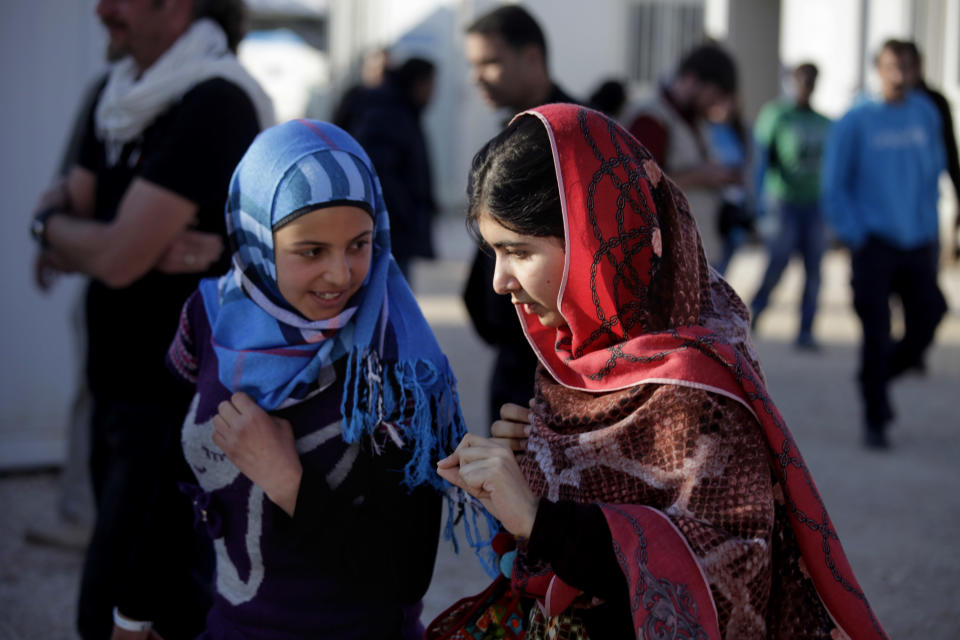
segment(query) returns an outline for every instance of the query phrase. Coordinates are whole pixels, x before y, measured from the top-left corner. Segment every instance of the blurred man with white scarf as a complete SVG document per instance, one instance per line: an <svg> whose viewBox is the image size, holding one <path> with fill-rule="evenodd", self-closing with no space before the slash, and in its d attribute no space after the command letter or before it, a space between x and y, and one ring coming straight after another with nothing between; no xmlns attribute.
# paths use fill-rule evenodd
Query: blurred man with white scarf
<svg viewBox="0 0 960 640"><path fill-rule="evenodd" d="M271 101L233 56L243 9L241 0L100 0L96 10L109 35L108 58L116 61L86 125L78 161L63 181L43 196L30 230L40 246L40 273L79 272L91 277L86 296L87 383L92 393L91 466L97 517L84 567L78 611L78 628L84 640L161 635L167 638L192 637L203 625L203 585L189 577L194 568L189 501L177 494L179 431L191 394L176 386L163 364L166 347L176 330L181 305L202 277L225 271L223 207L232 170L258 131L273 122ZM166 540L163 551L146 562L140 548L146 534ZM150 592L130 586L150 584Z"/></svg>

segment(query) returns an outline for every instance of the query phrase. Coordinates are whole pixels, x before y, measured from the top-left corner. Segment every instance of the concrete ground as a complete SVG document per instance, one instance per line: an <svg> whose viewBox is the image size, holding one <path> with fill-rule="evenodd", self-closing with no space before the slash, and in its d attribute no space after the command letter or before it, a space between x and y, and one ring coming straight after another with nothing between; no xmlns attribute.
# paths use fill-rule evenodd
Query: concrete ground
<svg viewBox="0 0 960 640"><path fill-rule="evenodd" d="M960 552L955 536L960 528L960 427L956 399L960 389L960 267L954 265L943 270L942 284L952 308L929 355L926 375L907 377L892 388L898 416L891 433L894 449L881 453L864 450L860 444L860 406L853 378L857 360L858 324L850 309L847 258L838 251L826 257L821 311L815 331L824 348L819 353L799 352L790 345L796 328L796 302L802 277L799 268L792 264L758 328L757 345L772 394L794 434L818 484L860 582L891 639L955 640L960 635ZM81 554L27 543L23 537L28 526L52 522L56 503L56 477L51 472L0 476L0 640L72 638L76 586L81 565ZM484 430L484 397L491 353L471 332L458 296L473 248L458 218L443 218L437 236L441 260L415 265L414 289L457 374L464 410L472 431ZM477 592L489 582L469 551L455 556L448 543L441 543L434 579L425 599L424 620L428 620L459 597ZM729 279L743 296L750 297L758 283L765 261L761 251L749 247L732 264Z"/></svg>

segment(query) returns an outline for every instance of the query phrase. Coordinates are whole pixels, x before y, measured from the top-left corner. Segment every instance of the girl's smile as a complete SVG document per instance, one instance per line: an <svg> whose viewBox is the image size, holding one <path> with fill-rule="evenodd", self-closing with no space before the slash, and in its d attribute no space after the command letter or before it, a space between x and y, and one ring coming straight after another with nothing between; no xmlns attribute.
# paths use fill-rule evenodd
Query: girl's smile
<svg viewBox="0 0 960 640"><path fill-rule="evenodd" d="M365 210L355 206L341 205L316 209L294 219L274 232L275 257L278 287L285 300L306 318L313 321L330 319L342 312L351 298L361 287L370 268L372 252L373 218Z"/></svg>

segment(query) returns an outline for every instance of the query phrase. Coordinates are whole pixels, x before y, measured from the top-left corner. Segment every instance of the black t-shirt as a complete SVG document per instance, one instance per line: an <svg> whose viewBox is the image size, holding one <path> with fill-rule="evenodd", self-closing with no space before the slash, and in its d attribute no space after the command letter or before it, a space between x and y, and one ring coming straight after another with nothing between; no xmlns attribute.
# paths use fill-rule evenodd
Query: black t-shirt
<svg viewBox="0 0 960 640"><path fill-rule="evenodd" d="M105 145L96 137L93 116L88 121L78 163L96 175L95 219L106 222L112 220L133 179L139 177L174 192L198 205L196 230L220 233L226 246L224 210L231 173L260 129L252 101L238 86L217 77L197 84L144 131L140 138L125 145L115 165L107 166ZM229 265L229 250L205 274L169 275L152 270L127 287L111 288L93 279L87 290L86 311L88 344L87 367L88 382L95 396L127 400L162 399L166 393L181 397L182 391L165 368L165 354L176 329L181 307L203 277L223 274Z"/></svg>

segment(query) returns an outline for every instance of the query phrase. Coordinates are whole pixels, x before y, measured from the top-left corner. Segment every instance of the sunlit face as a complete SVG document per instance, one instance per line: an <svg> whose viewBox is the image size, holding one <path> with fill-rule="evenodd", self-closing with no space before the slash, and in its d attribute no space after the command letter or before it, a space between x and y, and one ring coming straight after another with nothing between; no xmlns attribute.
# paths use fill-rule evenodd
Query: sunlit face
<svg viewBox="0 0 960 640"><path fill-rule="evenodd" d="M522 96L530 89L526 80L527 66L530 62L529 47L518 50L508 45L499 34L480 34L470 33L466 35L465 46L466 57L471 67L471 78L479 89L484 99L494 107L510 107L518 110L525 107Z"/></svg>
<svg viewBox="0 0 960 640"><path fill-rule="evenodd" d="M307 319L313 321L330 319L339 314L362 285L370 269L372 255L373 219L365 210L354 206L336 206L316 209L295 219L274 232L275 259L278 287L284 299Z"/></svg>
<svg viewBox="0 0 960 640"><path fill-rule="evenodd" d="M496 264L492 285L496 293L511 296L511 301L516 305L521 305L525 313L537 315L544 326L557 328L566 324L558 308L558 298L564 270L565 254L562 238L544 237L519 234L503 226L485 211L478 218L479 231L484 240L495 252Z"/></svg>

